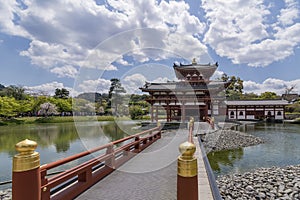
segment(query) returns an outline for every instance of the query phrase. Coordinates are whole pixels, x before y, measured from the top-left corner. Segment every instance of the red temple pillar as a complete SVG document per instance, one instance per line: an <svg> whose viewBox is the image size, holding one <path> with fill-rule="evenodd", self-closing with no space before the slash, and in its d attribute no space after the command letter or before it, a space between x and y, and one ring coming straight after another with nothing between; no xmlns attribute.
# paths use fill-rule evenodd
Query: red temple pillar
<svg viewBox="0 0 300 200"><path fill-rule="evenodd" d="M158 106L156 106L156 114L155 119L156 117L156 123L158 120Z"/></svg>
<svg viewBox="0 0 300 200"><path fill-rule="evenodd" d="M182 106L182 122L185 122L186 116L185 104L183 101Z"/></svg>
<svg viewBox="0 0 300 200"><path fill-rule="evenodd" d="M152 102L150 110L151 114L151 122L155 121L154 120L154 118L153 111L154 113L153 104Z"/></svg>

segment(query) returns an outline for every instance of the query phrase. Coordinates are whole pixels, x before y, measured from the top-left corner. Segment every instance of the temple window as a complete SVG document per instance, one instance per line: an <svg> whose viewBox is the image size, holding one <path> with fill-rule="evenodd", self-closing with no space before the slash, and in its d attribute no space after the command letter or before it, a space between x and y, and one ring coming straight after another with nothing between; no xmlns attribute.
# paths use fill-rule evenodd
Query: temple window
<svg viewBox="0 0 300 200"><path fill-rule="evenodd" d="M230 118L234 118L234 112L232 110L230 113Z"/></svg>

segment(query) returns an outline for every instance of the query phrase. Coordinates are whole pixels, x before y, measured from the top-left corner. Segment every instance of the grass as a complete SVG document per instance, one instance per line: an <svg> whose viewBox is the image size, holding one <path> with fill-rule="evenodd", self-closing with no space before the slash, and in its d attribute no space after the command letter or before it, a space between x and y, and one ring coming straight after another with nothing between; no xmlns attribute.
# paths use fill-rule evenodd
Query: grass
<svg viewBox="0 0 300 200"><path fill-rule="evenodd" d="M52 116L48 117L28 117L14 118L8 119L0 118L0 126L10 125L27 124L31 124L50 123L61 123L74 122L74 121L78 122L82 122L95 121L95 120L100 121L105 121L124 120L131 120L130 117L119 117L117 118L113 116L63 116L65 117L59 116Z"/></svg>
<svg viewBox="0 0 300 200"><path fill-rule="evenodd" d="M293 123L298 124L300 124L300 118L296 118Z"/></svg>

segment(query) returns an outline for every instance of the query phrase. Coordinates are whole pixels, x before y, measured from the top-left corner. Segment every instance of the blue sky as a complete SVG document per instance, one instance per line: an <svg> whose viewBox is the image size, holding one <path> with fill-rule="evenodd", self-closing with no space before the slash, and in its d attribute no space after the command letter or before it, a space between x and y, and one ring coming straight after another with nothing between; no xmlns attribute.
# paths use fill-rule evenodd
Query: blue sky
<svg viewBox="0 0 300 200"><path fill-rule="evenodd" d="M198 63L219 62L219 67L214 77L217 77L224 73L241 77L244 81L245 92L251 92L260 93L264 91L273 91L279 94L283 93L286 87L295 86L294 92L300 93L300 6L298 0L280 0L276 1L258 0L247 1L239 0L232 0L224 1L220 0L152 1L134 0L122 1L108 0L104 1L84 0L47 1L39 0L5 0L0 2L0 64L1 68L0 83L6 85L20 85L33 92L40 92L51 95L56 88L64 87L72 91L73 95L83 92L106 92L110 84L109 78L117 77L121 79L128 92L138 92L138 87L142 86L145 81L155 81L160 82L175 79L172 67L174 62L189 62L195 57Z"/></svg>

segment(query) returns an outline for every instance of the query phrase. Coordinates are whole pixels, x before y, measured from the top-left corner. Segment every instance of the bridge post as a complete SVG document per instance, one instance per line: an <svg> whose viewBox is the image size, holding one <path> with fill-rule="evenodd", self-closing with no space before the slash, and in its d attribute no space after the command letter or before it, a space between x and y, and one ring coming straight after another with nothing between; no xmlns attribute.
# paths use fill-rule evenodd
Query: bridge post
<svg viewBox="0 0 300 200"><path fill-rule="evenodd" d="M107 149L106 154L111 154L112 157L108 160L105 161L105 165L113 169L117 168L116 167L115 157L114 152L113 143L110 143L110 145Z"/></svg>
<svg viewBox="0 0 300 200"><path fill-rule="evenodd" d="M26 139L16 144L15 147L19 153L13 157L12 188L12 200L22 200L26 199L35 200L40 200L41 196L41 186L40 163L40 157L39 153L34 151L37 147L37 142Z"/></svg>
<svg viewBox="0 0 300 200"><path fill-rule="evenodd" d="M189 123L189 132L188 141L183 143L179 145L179 150L181 154L178 158L177 185L177 200L197 200L198 198L198 172L197 159L194 155L195 151L196 151L196 147L193 143L192 136L194 123L194 119L193 121L192 117Z"/></svg>

